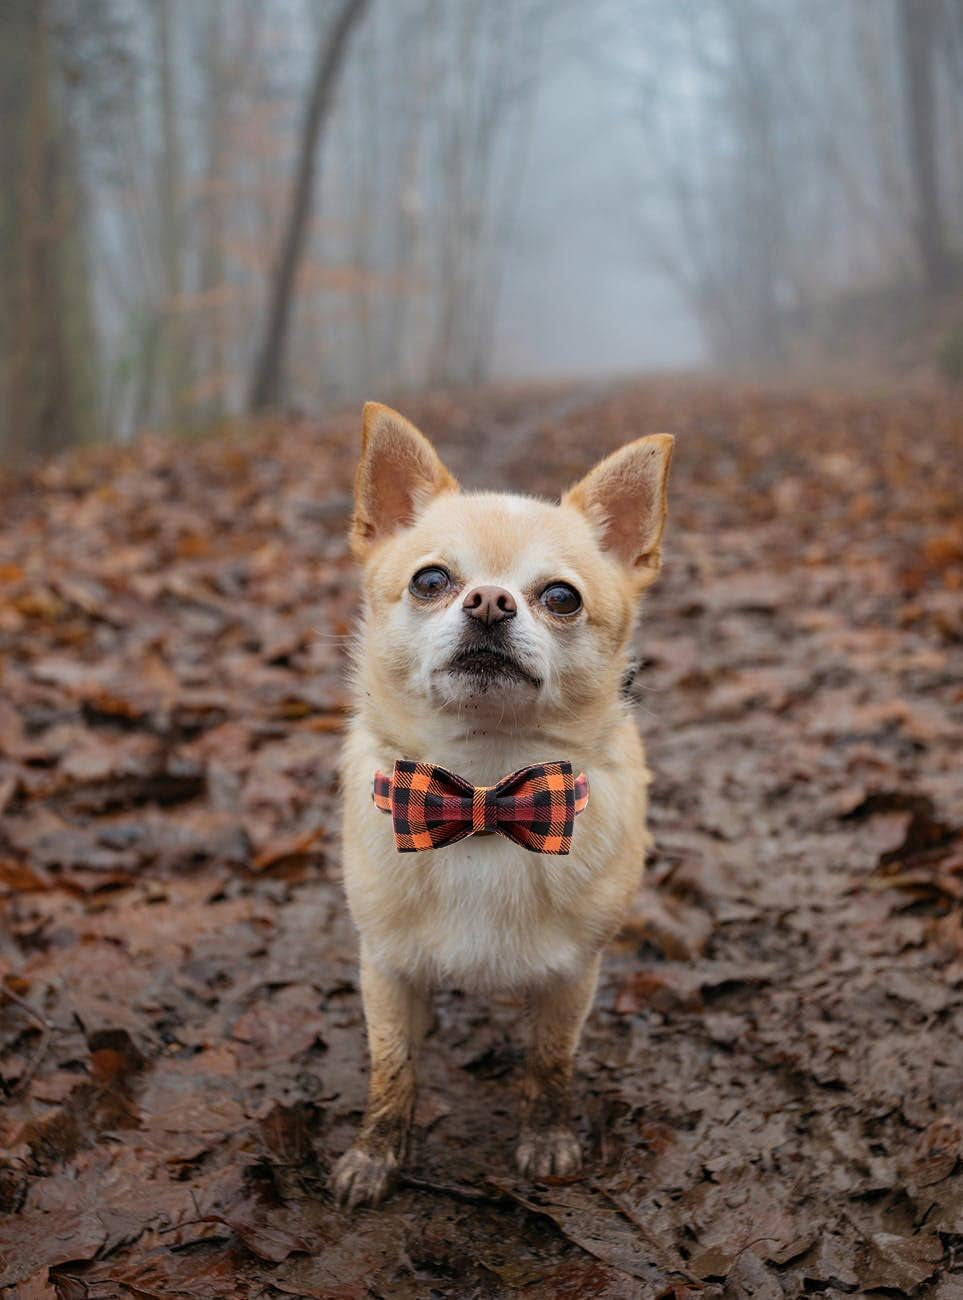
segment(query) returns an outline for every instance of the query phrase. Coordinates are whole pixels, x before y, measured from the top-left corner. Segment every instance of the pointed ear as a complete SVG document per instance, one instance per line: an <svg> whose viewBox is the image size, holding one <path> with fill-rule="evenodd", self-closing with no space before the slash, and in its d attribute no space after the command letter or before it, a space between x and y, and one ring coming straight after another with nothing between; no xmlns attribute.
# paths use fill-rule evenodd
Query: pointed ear
<svg viewBox="0 0 963 1300"><path fill-rule="evenodd" d="M660 566L660 548L666 514L667 482L674 441L670 434L655 434L635 440L608 456L566 493L562 501L581 510L596 528L600 544L631 571L641 590L655 580Z"/></svg>
<svg viewBox="0 0 963 1300"><path fill-rule="evenodd" d="M369 402L364 405L361 456L356 474L354 512L351 529L351 547L357 558L363 558L373 544L412 522L421 510L439 493L458 490L458 484L442 463L431 444L417 428L393 409L377 403Z"/></svg>

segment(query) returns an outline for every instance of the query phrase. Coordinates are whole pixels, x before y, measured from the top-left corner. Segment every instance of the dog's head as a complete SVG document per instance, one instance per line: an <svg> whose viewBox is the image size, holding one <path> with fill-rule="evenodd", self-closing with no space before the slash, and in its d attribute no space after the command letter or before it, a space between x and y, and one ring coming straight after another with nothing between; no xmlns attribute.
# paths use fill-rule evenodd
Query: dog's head
<svg viewBox="0 0 963 1300"><path fill-rule="evenodd" d="M369 679L418 708L469 707L512 719L521 715L576 719L596 699L613 699L623 676L638 597L657 577L666 508L666 489L673 439L664 433L638 439L606 458L556 504L511 494L463 493L426 438L400 414L373 402L365 406L361 461L357 473L351 548L364 565L366 615L363 653Z"/></svg>

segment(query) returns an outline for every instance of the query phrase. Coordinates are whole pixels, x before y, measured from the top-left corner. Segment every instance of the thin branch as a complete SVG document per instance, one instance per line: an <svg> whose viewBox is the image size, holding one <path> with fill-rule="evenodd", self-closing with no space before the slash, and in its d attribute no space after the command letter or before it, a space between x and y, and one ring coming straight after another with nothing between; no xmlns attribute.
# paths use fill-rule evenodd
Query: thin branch
<svg viewBox="0 0 963 1300"><path fill-rule="evenodd" d="M7 1000L22 1010L41 1028L42 1034L41 1041L37 1050L15 1085L10 1091L10 1095L16 1095L25 1091L46 1055L51 1043L53 1034L53 1026L42 1013L37 1010L24 998L5 983L0 983L0 990Z"/></svg>

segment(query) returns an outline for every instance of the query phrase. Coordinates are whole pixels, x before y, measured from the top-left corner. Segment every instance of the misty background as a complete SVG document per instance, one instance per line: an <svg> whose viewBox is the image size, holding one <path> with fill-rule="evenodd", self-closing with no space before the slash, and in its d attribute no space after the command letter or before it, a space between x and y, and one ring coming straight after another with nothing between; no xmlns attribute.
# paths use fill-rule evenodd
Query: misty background
<svg viewBox="0 0 963 1300"><path fill-rule="evenodd" d="M751 377L799 373L957 383L963 380L963 0L302 0L4 0L0 8L0 282L0 441L9 459L150 428L200 432L252 411L319 411L335 403L493 381L713 368Z"/></svg>

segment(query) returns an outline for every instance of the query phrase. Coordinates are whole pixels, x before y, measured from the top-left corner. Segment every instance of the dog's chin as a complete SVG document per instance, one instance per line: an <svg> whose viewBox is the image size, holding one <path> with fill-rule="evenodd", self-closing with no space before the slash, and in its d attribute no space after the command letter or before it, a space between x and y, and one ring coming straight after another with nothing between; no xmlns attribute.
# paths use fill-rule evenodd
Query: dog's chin
<svg viewBox="0 0 963 1300"><path fill-rule="evenodd" d="M541 685L541 680L513 655L494 647L474 646L460 651L446 666L444 670L447 681L457 694L470 696L512 693L536 693Z"/></svg>

